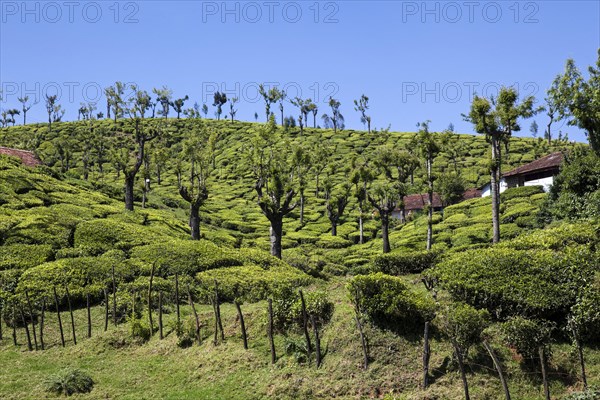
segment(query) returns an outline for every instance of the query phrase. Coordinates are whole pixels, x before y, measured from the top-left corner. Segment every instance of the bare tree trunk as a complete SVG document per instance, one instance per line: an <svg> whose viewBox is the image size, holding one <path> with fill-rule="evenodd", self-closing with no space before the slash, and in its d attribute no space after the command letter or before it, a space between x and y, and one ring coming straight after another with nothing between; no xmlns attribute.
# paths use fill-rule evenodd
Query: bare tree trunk
<svg viewBox="0 0 600 400"><path fill-rule="evenodd" d="M58 321L61 340L62 347L65 347L65 343L64 334L61 316L59 306L59 302L56 290L56 287L53 287L53 290L56 308L57 318Z"/></svg>
<svg viewBox="0 0 600 400"><path fill-rule="evenodd" d="M300 225L303 226L304 224L304 206L305 200L303 191L301 191L300 196Z"/></svg>
<svg viewBox="0 0 600 400"><path fill-rule="evenodd" d="M576 346L578 351L578 355L581 371L582 378L582 382L584 386L584 389L587 390L588 388L587 378L586 373L584 356L583 349L583 345L580 339L576 339Z"/></svg>
<svg viewBox="0 0 600 400"><path fill-rule="evenodd" d="M148 311L148 317L151 336L153 335L154 331L153 321L152 314L152 288L155 271L155 263L152 264L150 279L149 278L148 296L147 294Z"/></svg>
<svg viewBox="0 0 600 400"><path fill-rule="evenodd" d="M548 380L546 366L546 357L545 350L543 346L539 346L539 356L540 360L541 368L543 383L545 399L547 400L551 400Z"/></svg>
<svg viewBox="0 0 600 400"><path fill-rule="evenodd" d="M313 326L313 329L315 337L315 344L316 362L316 366L317 370L320 366L321 364L321 356L320 341L318 329L316 321L313 314L312 316L311 314L311 322Z"/></svg>
<svg viewBox="0 0 600 400"><path fill-rule="evenodd" d="M179 330L181 326L180 315L179 294L179 283L178 274L176 271L175 276L175 300L176 308L177 326Z"/></svg>
<svg viewBox="0 0 600 400"><path fill-rule="evenodd" d="M112 280L113 310L113 322L116 327L117 324L117 309L116 288L116 284L115 269L113 264L112 269Z"/></svg>
<svg viewBox="0 0 600 400"><path fill-rule="evenodd" d="M495 244L500 241L499 206L499 183L497 179L498 164L500 161L498 157L498 139L494 133L492 136L492 154L491 183L490 182L491 190L492 214L493 236L493 243Z"/></svg>
<svg viewBox="0 0 600 400"><path fill-rule="evenodd" d="M87 320L87 337L91 339L92 333L92 323L90 305L90 297L89 293L86 293L86 300Z"/></svg>
<svg viewBox="0 0 600 400"><path fill-rule="evenodd" d="M363 206L359 206L359 244L363 244L365 243L364 238L364 228L363 217L362 212L363 214L362 207Z"/></svg>
<svg viewBox="0 0 600 400"><path fill-rule="evenodd" d="M461 376L465 396L465 400L470 400L468 385L468 381L467 381L463 358L462 355L461 350L456 342L457 341L452 340L455 355L457 359Z"/></svg>
<svg viewBox="0 0 600 400"><path fill-rule="evenodd" d="M431 167L432 169L432 160L428 158L427 163L428 187L428 199L429 203L428 212L427 238L427 245L426 247L427 251L431 251L433 240L432 224L433 214L433 185Z"/></svg>
<svg viewBox="0 0 600 400"><path fill-rule="evenodd" d="M270 297L268 300L268 318L269 316L268 325L268 337L270 346L271 358L271 364L275 364L276 360L276 354L274 342L273 323L273 315L272 300Z"/></svg>
<svg viewBox="0 0 600 400"><path fill-rule="evenodd" d="M159 309L158 317L159 331L159 336L161 340L164 338L163 331L163 313L162 309L163 303L163 296L162 291L159 291L158 295L159 303L158 305Z"/></svg>
<svg viewBox="0 0 600 400"><path fill-rule="evenodd" d="M190 221L191 234L192 240L200 240L200 227L199 206L197 205L192 203L190 207Z"/></svg>
<svg viewBox="0 0 600 400"><path fill-rule="evenodd" d="M190 289L188 284L187 290L188 294L188 299L194 315L196 324L196 330L195 332L199 346L201 344L200 329L200 322L199 317L197 313L195 305L193 301Z"/></svg>
<svg viewBox="0 0 600 400"><path fill-rule="evenodd" d="M31 303L30 298L28 294L28 291L26 289L25 294L30 316L30 320L32 325L32 330L35 348L36 352L38 349L38 345L37 338L36 329L32 304Z"/></svg>
<svg viewBox="0 0 600 400"><path fill-rule="evenodd" d="M282 247L281 243L282 237L282 227L283 223L281 218L274 216L275 219L271 221L270 235L271 251L271 255L272 255L280 259L282 258Z"/></svg>
<svg viewBox="0 0 600 400"><path fill-rule="evenodd" d="M505 395L506 400L511 400L508 385L504 376L500 362L496 355L495 351L493 349L487 341L484 341L483 344L486 349L490 355L492 359L498 373Z"/></svg>
<svg viewBox="0 0 600 400"><path fill-rule="evenodd" d="M17 341L16 326L16 307L14 303L13 302L12 309L12 334L14 346L16 346L18 345Z"/></svg>
<svg viewBox="0 0 600 400"><path fill-rule="evenodd" d="M109 300L108 291L105 287L104 289L105 309L104 329L105 333L107 331L109 318Z"/></svg>
<svg viewBox="0 0 600 400"><path fill-rule="evenodd" d="M383 253L388 253L392 250L391 249L389 241L389 215L386 213L380 212L381 216L382 226L383 251Z"/></svg>
<svg viewBox="0 0 600 400"><path fill-rule="evenodd" d="M240 304L238 301L234 301L234 303L236 307L240 321L241 330L244 348L244 349L248 350L248 345L246 329L244 319L241 308Z"/></svg>
<svg viewBox="0 0 600 400"><path fill-rule="evenodd" d="M26 320L22 306L20 306L20 312L22 321L26 334L28 350L31 351L33 350L28 324Z"/></svg>
<svg viewBox="0 0 600 400"><path fill-rule="evenodd" d="M218 284L216 280L216 278L214 282L215 284L215 307L216 315L219 331L220 331L221 339L223 342L225 340L224 331L222 323L221 315L220 310L220 301L219 297Z"/></svg>
<svg viewBox="0 0 600 400"><path fill-rule="evenodd" d="M126 172L124 173L125 177L125 206L126 210L130 211L134 211L134 193L135 175Z"/></svg>
<svg viewBox="0 0 600 400"><path fill-rule="evenodd" d="M355 319L359 332L361 340L361 345L362 347L364 360L363 361L363 366L364 370L368 369L369 360L368 353L368 347L366 337L365 337L362 324L360 320L360 312L357 304L355 304Z"/></svg>
<svg viewBox="0 0 600 400"><path fill-rule="evenodd" d="M429 382L429 368L430 356L429 333L429 328L430 322L426 321L424 325L424 335L423 358L423 389L427 389Z"/></svg>
<svg viewBox="0 0 600 400"><path fill-rule="evenodd" d="M308 327L308 315L306 309L306 305L304 297L303 292L302 290L299 290L300 300L301 298L301 304L303 324L303 330L305 338L307 349L309 360L312 351L312 347L309 334Z"/></svg>
<svg viewBox="0 0 600 400"><path fill-rule="evenodd" d="M44 323L45 313L46 299L44 298L43 297L42 301L40 317L39 333L41 350L45 350L44 335L43 336Z"/></svg>
<svg viewBox="0 0 600 400"><path fill-rule="evenodd" d="M0 306L0 340L3 340L2 320L3 318L3 309L1 303Z"/></svg>
<svg viewBox="0 0 600 400"><path fill-rule="evenodd" d="M76 346L77 343L76 337L75 324L74 317L69 293L68 286L65 286L66 293L68 306L71 320L72 333L73 341Z"/></svg>

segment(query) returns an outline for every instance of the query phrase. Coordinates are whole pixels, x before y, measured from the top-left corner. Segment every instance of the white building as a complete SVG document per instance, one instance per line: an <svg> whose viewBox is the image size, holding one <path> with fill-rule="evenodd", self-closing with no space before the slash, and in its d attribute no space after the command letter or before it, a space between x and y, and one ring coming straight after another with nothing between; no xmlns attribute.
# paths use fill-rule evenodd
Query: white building
<svg viewBox="0 0 600 400"><path fill-rule="evenodd" d="M548 192L553 183L555 176L559 173L561 164L563 160L563 156L561 152L556 152L510 171L502 175L500 183L500 193L504 192L507 188L526 186L543 186L544 191ZM482 192L482 197L491 196L491 187L489 183L481 188Z"/></svg>

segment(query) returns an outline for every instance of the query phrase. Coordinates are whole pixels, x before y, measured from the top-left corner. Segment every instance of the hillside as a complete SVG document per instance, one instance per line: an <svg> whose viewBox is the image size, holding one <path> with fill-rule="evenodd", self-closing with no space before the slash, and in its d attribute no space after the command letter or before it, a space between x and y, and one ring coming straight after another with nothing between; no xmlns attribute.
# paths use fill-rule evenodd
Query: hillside
<svg viewBox="0 0 600 400"><path fill-rule="evenodd" d="M87 131L87 121L54 124L51 132L42 124L0 130L0 145L32 149L49 165L36 170L25 168L12 158L0 157L0 289L4 335L0 345L0 363L9 366L0 385L0 398L39 398L47 396L45 380L65 367L76 367L90 374L95 382L94 390L80 398L291 398L327 398L462 399L462 382L450 342L437 319L431 332L431 384L425 393L421 389L422 326L409 330L395 310L387 325L363 312L364 333L368 340L370 366L362 370L362 349L349 287L356 277L381 272L393 274L410 299L433 300L420 279L430 273L445 283L435 290L440 310L458 300L475 304L448 275L464 267L466 271L498 255L486 253L491 241L490 198L478 198L455 204L434 215L434 253L438 260L423 259L427 222L425 216L415 215L405 225L394 221L390 235L393 252L382 258L379 218L372 214L365 220L366 244L358 244L357 200L352 199L333 237L322 192L316 197L316 175L308 177L303 225L296 209L284 219L283 262L269 256L269 224L257 205L253 182L242 161L251 137L262 125L227 121L170 120L163 144L169 151L161 170L160 185L155 165L148 173L152 183L144 209L141 205L143 184L136 184L136 212L123 211L122 178L110 161L92 166L88 180L84 179L80 133ZM546 196L537 186L507 190L502 196L502 234L509 257L513 249L554 252L545 256L559 259L577 246L587 246L590 270L576 271L593 283L599 239L597 223L557 224L544 231L536 216ZM177 154L183 151L180 139L207 126L218 133L214 162L216 167L208 187L209 196L200 213L202 241L189 241L188 206L177 191ZM398 133L346 131L339 132L305 129L302 134L291 129L283 133L292 146L301 142L313 149L330 146L330 169L321 172L321 181L338 187L347 177L351 161L358 153L367 156L383 143L409 149L414 133ZM502 360L514 399L540 399L541 383L537 369L500 335L505 320L494 319L486 331ZM454 135L453 155L445 151L433 162L436 175L457 168L470 187L487 183L487 144L482 136ZM581 388L577 358L566 336L557 332L553 340L549 376L553 396L562 396ZM468 375L473 398L503 399L493 362L479 343L468 354ZM502 169L509 170L566 145L562 142L549 149L540 140L513 138ZM321 368L315 369L314 351L307 361L297 291L300 287L305 291L308 313L315 318L323 359ZM600 385L600 352L593 346L585 347L589 385ZM267 300L274 300L276 363L270 365ZM43 320L46 350L27 352L28 326L39 330ZM66 347L62 348L52 290L58 290ZM543 269L549 258L520 260L522 271ZM241 323L236 304L241 305L248 335L249 351L242 348ZM424 191L422 165L415 172L410 192ZM95 131L113 132L113 121L96 121ZM71 304L78 345L73 344L70 315ZM157 331L159 310L165 338L161 340ZM118 130L130 130L129 121L119 121ZM547 306L563 313L566 302ZM161 148L152 141L150 153L156 157ZM176 303L181 307L181 324L177 324ZM148 308L152 309L154 329L150 328ZM13 346L11 335L14 326L18 346ZM569 281L571 276L559 276L558 282ZM221 315L222 340L216 315ZM221 311L214 308L216 295ZM89 322L93 334L87 338Z"/></svg>

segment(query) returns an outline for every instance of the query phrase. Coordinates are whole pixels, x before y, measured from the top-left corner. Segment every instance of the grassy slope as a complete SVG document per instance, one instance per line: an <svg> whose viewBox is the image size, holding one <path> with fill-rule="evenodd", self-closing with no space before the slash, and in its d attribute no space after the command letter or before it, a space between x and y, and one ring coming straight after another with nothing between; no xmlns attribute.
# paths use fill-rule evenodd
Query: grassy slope
<svg viewBox="0 0 600 400"><path fill-rule="evenodd" d="M346 298L343 277L317 284L329 292L336 304L334 316L323 332L323 344L327 351L323 367L318 372L312 367L298 366L291 356L283 356L284 339L279 335L277 345L280 358L275 366L270 366L265 333L264 302L244 306L249 325L251 349L247 353L242 349L233 307L225 305L223 310L228 340L216 348L207 341L200 347L176 348L174 334L161 343L156 337L147 345L132 344L116 349L113 344L129 340L125 325L99 335L100 327L95 327L92 340L84 339L84 312L77 311L79 345L62 350L57 345L55 315L48 314L48 340L53 346L46 352L30 353L24 351L24 337L20 337L20 348L13 348L7 331L0 348L0 365L9 365L0 381L0 398L39 398L45 396L42 381L50 374L67 365L79 366L89 372L98 384L88 398L257 398L340 397L344 398L377 397L392 393L403 399L437 398L442 399L462 398L460 379L455 367L447 366L451 349L446 342L434 337L432 364L435 380L426 397L419 389L421 344L417 336L407 338L367 327L373 363L366 373L360 369L361 352L351 307ZM0 217L9 222L3 236L32 237L31 242L50 242L56 250L68 244L71 214L80 220L102 217L130 220L121 211L120 201L92 191L91 185L73 177L61 182L17 168L2 176L11 187L33 179L33 188L10 194L11 201L1 207ZM268 225L257 209L249 180L240 177L231 162L254 124L211 122L226 131L218 156L220 180L216 180L203 213L205 238L223 245L267 248ZM351 235L357 231L353 206L339 231L342 239L331 242L321 200L312 197L307 208L307 226L300 227L294 214L286 222L285 257L292 259L307 257L307 263L324 258L332 269L360 265L380 251L380 238L361 246L351 246ZM443 219L437 215L435 229L438 246L459 248L489 242L489 199L479 199L448 208ZM137 226L145 215L164 237L186 237L185 210L172 205L178 201L173 174L167 174L164 186L155 185L150 197L151 209L136 211ZM501 398L500 387L491 365L479 348L471 362L472 373L469 377L474 398ZM507 364L513 396L520 399L540 398L540 386L535 375L521 370L514 356L502 346L498 346ZM479 173L484 166L487 147L482 137L460 136L465 144L460 166L471 183L480 183L487 178ZM426 223L422 217L392 231L392 244L399 250L424 248ZM543 196L535 194L526 194L506 201L505 217L517 206L517 217L506 220L505 232L529 228L531 223L522 220L520 227L515 218L532 216ZM575 356L566 344L555 346L555 361L563 370L554 372L553 393L564 392L576 375ZM367 143L363 132L346 131L333 137L332 131L322 133L338 144L338 157L341 162ZM533 159L533 140L515 139L508 169ZM2 130L2 144L19 145L46 127L40 126ZM600 384L600 352L588 352L590 384ZM103 178L107 187L119 188L121 184L111 172ZM406 143L411 134L392 134L391 143ZM203 306L201 320L210 325L210 310ZM407 282L422 290L417 276L408 276ZM96 324L101 322L102 308L94 308ZM368 221L369 232L376 231L376 221ZM54 204L44 204L46 196L55 197ZM449 166L438 160L436 165L441 169ZM315 191L312 179L308 192ZM57 215L66 217L63 225ZM207 326L205 336L212 334ZM16 228L10 221L18 221ZM63 129L70 124L59 124Z"/></svg>

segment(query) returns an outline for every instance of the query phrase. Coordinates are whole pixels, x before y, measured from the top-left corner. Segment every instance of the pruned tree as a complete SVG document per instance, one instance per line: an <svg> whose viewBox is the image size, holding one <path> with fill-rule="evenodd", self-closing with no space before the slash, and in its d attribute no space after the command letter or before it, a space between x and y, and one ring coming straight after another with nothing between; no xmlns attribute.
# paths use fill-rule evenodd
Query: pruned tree
<svg viewBox="0 0 600 400"><path fill-rule="evenodd" d="M177 115L177 119L180 119L180 116L183 111L184 113L184 105L187 100L189 100L189 96L187 94L185 97L174 100L171 104Z"/></svg>
<svg viewBox="0 0 600 400"><path fill-rule="evenodd" d="M284 126L285 126L284 115L284 103L287 97L287 93L283 90L282 90L280 91L279 92L278 99L277 99L279 103L279 107L281 115L281 125Z"/></svg>
<svg viewBox="0 0 600 400"><path fill-rule="evenodd" d="M598 110L600 106L600 50L599 48L596 66L589 66L588 69L589 78L586 80L576 66L572 59L567 60L564 73L557 76L551 88L548 93L550 102L549 105L553 105L558 116L558 119L567 119L567 123L572 126L576 126L585 131L591 147L596 154L600 155L600 119L598 115Z"/></svg>
<svg viewBox="0 0 600 400"><path fill-rule="evenodd" d="M331 109L331 115L323 114L322 118L326 126L330 124L333 128L335 134L338 128L343 130L344 126L344 118L339 109L341 105L339 101L330 97L328 104Z"/></svg>
<svg viewBox="0 0 600 400"><path fill-rule="evenodd" d="M238 103L240 98L234 97L229 100L230 102L230 109L229 113L231 120L232 123L238 110L234 108L236 103Z"/></svg>
<svg viewBox="0 0 600 400"><path fill-rule="evenodd" d="M397 182L376 183L367 194L367 197L372 206L377 210L381 221L382 229L383 253L389 253L391 250L389 239L389 220L400 200L400 195L401 191Z"/></svg>
<svg viewBox="0 0 600 400"><path fill-rule="evenodd" d="M181 156L187 168L187 172L189 176L187 183L182 182L179 186L179 192L182 198L190 204L190 217L189 222L192 240L200 240L200 217L199 212L200 208L208 198L208 181L213 170L208 142L210 137L210 132L207 127L203 126L199 134L195 132L187 136L183 143L183 150Z"/></svg>
<svg viewBox="0 0 600 400"><path fill-rule="evenodd" d="M355 157L351 163L353 170L351 174L350 182L354 185L354 190L353 195L355 198L358 206L359 242L361 244L365 243L364 232L364 215L367 210L366 206L367 198L367 189L369 184L373 181L375 177L372 170L369 165L367 159L363 157Z"/></svg>
<svg viewBox="0 0 600 400"><path fill-rule="evenodd" d="M296 194L293 184L292 175L292 164L290 160L289 147L277 130L274 116L272 116L267 123L258 130L252 140L247 152L248 164L251 169L260 209L270 222L271 255L281 259L282 253L281 241L283 232L283 218L296 207L296 203L292 203Z"/></svg>
<svg viewBox="0 0 600 400"><path fill-rule="evenodd" d="M29 103L29 96L26 96L18 98L18 100L22 105L23 125L26 125L26 120L27 112L32 108L33 104Z"/></svg>
<svg viewBox="0 0 600 400"><path fill-rule="evenodd" d="M305 191L307 187L308 179L307 181L308 175L312 166L311 164L312 158L311 154L303 145L299 145L293 148L292 160L293 172L292 172L297 183L296 184L298 189L300 209L300 223L302 227L304 223L304 210L306 201L305 198Z"/></svg>
<svg viewBox="0 0 600 400"><path fill-rule="evenodd" d="M366 113L369 108L369 98L363 94L360 99L354 101L355 106L355 110L361 114L361 123L367 126L369 135L371 132L371 117L368 115Z"/></svg>
<svg viewBox="0 0 600 400"><path fill-rule="evenodd" d="M476 95L473 100L469 114L463 116L465 120L471 122L478 133L485 134L486 138L491 145L492 153L490 169L492 208L493 243L500 242L500 221L499 217L500 201L499 189L501 175L502 143L508 141L512 133L521 129L518 120L522 118L528 118L535 114L533 107L534 101L533 96L528 96L519 104L517 91L513 88L502 87L499 92L498 98L487 99Z"/></svg>
<svg viewBox="0 0 600 400"><path fill-rule="evenodd" d="M426 249L430 252L433 241L433 209L434 177L432 169L434 159L440 151L439 139L436 134L429 131L429 121L418 124L420 128L418 135L418 139L421 156L425 163L426 176L428 200L427 211L428 212L427 237Z"/></svg>
<svg viewBox="0 0 600 400"><path fill-rule="evenodd" d="M331 232L332 236L337 236L337 227L349 201L351 189L350 183L345 182L333 191L326 204L327 216L331 223Z"/></svg>
<svg viewBox="0 0 600 400"><path fill-rule="evenodd" d="M114 85L109 87L105 88L105 95L107 99L108 118L110 118L110 111L112 111L115 123L118 118L122 118L126 110L126 99L124 99L125 91L127 86L124 82L117 81Z"/></svg>
<svg viewBox="0 0 600 400"><path fill-rule="evenodd" d="M219 120L222 113L222 107L227 101L227 95L218 91L214 93L213 100L213 106L217 107L216 113L218 121Z"/></svg>
<svg viewBox="0 0 600 400"><path fill-rule="evenodd" d="M14 127L16 120L15 116L20 115L20 111L16 109L9 109L7 112L7 113L10 117L10 121Z"/></svg>
<svg viewBox="0 0 600 400"><path fill-rule="evenodd" d="M259 93L265 102L265 106L266 118L268 122L271 114L271 105L278 102L285 94L276 87L270 88L269 90L265 89L264 85L260 83L259 88Z"/></svg>
<svg viewBox="0 0 600 400"><path fill-rule="evenodd" d="M48 127L49 131L51 131L52 121L53 123L52 118L58 105L57 102L57 95L46 95L45 98L45 103L46 109L48 116Z"/></svg>
<svg viewBox="0 0 600 400"><path fill-rule="evenodd" d="M168 116L172 102L173 91L166 86L161 87L163 88L153 88L153 92L156 96L157 103L161 105L162 109L159 110L159 114L166 119Z"/></svg>

